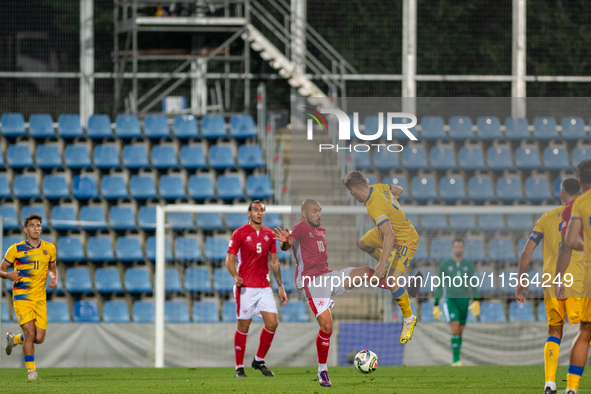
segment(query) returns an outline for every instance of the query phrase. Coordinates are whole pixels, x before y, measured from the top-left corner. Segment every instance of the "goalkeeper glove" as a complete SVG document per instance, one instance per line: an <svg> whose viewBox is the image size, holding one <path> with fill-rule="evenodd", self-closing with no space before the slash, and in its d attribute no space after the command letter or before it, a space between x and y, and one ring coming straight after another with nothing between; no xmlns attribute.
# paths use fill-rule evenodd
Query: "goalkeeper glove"
<svg viewBox="0 0 591 394"><path fill-rule="evenodd" d="M440 319L443 314L440 310L438 306L434 306L433 309L433 317L436 321L440 321Z"/></svg>
<svg viewBox="0 0 591 394"><path fill-rule="evenodd" d="M478 317L480 314L480 301L475 300L475 301L472 302L468 309L470 310L473 316Z"/></svg>

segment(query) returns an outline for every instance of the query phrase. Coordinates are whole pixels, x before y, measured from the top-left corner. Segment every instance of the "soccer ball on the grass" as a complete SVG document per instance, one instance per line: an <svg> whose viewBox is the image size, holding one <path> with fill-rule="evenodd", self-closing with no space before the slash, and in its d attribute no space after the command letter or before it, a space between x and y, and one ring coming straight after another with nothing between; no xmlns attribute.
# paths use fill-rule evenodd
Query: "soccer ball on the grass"
<svg viewBox="0 0 591 394"><path fill-rule="evenodd" d="M354 360L354 365L357 370L361 373L368 374L376 370L378 365L378 360L377 355L373 352L369 350L363 350L358 352Z"/></svg>

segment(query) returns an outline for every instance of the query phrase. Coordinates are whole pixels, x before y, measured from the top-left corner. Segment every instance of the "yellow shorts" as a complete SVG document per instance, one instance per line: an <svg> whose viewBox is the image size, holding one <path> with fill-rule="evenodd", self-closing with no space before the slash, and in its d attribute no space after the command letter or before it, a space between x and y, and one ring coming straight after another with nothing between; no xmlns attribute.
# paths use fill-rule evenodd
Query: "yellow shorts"
<svg viewBox="0 0 591 394"><path fill-rule="evenodd" d="M47 308L45 300L39 301L32 301L15 300L13 303L14 307L19 323L21 326L30 321L35 321L35 325L41 329L46 330L47 328Z"/></svg>
<svg viewBox="0 0 591 394"><path fill-rule="evenodd" d="M404 273L405 273L418 247L418 241L413 242L397 239L393 248L393 250L388 260L391 269L397 269ZM383 248L383 237L379 229L376 227L367 232L363 237L364 244L373 248Z"/></svg>
<svg viewBox="0 0 591 394"><path fill-rule="evenodd" d="M565 300L559 300L555 298L548 297L544 299L548 324L551 326L564 325L567 315L568 317L569 324L575 324L580 322L580 314L581 298L568 298Z"/></svg>

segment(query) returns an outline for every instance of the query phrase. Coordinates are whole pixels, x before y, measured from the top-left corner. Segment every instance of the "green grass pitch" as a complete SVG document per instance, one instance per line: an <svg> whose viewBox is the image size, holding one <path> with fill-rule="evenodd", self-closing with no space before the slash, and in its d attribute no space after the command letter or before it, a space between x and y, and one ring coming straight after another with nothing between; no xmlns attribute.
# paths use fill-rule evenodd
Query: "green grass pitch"
<svg viewBox="0 0 591 394"><path fill-rule="evenodd" d="M7 368L0 370L0 393L77 393L188 393L192 392L213 393L321 393L325 392L344 393L388 393L392 394L451 393L492 393L543 394L544 373L543 366L510 367L506 366L485 367L380 367L371 375L362 375L351 367L334 367L329 370L333 388L321 388L316 380L316 367L280 367L272 368L276 375L274 378L266 378L251 368L246 368L248 379L233 378L233 368L168 368L164 369L142 368L95 368L39 369L40 381L28 381L26 370ZM557 376L559 393L564 392L565 386L566 367L559 367ZM585 373L579 393L591 393L591 378Z"/></svg>

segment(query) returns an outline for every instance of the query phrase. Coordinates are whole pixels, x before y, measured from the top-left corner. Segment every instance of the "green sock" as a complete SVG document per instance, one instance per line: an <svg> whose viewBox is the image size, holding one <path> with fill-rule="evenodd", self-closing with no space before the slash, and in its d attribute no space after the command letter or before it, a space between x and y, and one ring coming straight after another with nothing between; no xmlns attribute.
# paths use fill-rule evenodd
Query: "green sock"
<svg viewBox="0 0 591 394"><path fill-rule="evenodd" d="M451 344L453 356L453 362L461 361L460 360L461 345L462 341L461 337L458 335L451 335Z"/></svg>

